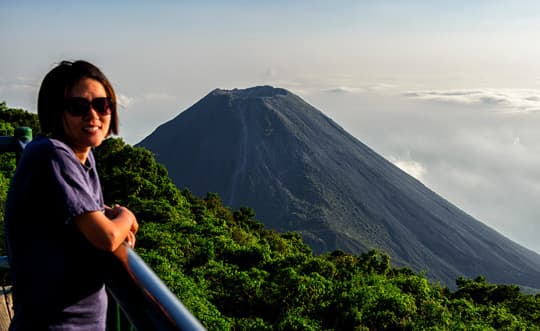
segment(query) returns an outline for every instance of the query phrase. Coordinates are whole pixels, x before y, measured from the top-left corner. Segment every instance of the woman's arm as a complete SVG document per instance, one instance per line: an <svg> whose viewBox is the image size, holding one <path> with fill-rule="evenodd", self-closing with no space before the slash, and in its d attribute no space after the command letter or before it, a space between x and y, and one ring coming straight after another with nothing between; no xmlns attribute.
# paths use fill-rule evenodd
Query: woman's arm
<svg viewBox="0 0 540 331"><path fill-rule="evenodd" d="M83 234L93 245L99 249L112 252L116 250L126 238L131 239L134 243L134 235L138 229L138 224L134 215L129 209L120 206L116 206L105 214L100 211L84 213L74 218L75 223L78 228ZM110 216L111 218L107 217L106 214Z"/></svg>

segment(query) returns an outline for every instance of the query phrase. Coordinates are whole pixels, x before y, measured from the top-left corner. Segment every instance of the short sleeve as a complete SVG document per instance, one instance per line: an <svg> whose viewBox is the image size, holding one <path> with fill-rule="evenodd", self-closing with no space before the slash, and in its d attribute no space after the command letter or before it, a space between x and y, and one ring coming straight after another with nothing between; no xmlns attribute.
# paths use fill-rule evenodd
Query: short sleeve
<svg viewBox="0 0 540 331"><path fill-rule="evenodd" d="M95 167L95 162L90 152L87 165L81 164L72 151L67 149L56 146L53 150L50 160L51 164L52 176L51 188L53 189L54 199L52 200L53 206L59 213L65 223L69 223L75 217L84 213L103 210L103 198L99 181Z"/></svg>

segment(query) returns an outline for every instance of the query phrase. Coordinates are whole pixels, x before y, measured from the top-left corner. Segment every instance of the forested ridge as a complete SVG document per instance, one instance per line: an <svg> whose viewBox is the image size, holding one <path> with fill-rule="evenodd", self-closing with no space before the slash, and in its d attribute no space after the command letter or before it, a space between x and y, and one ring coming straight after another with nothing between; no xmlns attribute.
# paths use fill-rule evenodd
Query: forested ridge
<svg viewBox="0 0 540 331"><path fill-rule="evenodd" d="M517 286L490 284L481 275L474 279L456 279L457 290L453 291L438 284L430 284L425 277L406 268L393 268L390 259L384 252L371 251L360 255L353 255L340 251L315 256L297 233L276 233L256 221L256 211L248 207L232 210L224 205L217 194L210 193L203 197L196 197L188 189L178 190L168 177L165 167L157 163L150 152L142 148L135 148L116 138L105 141L95 152L106 202L126 205L135 212L141 225L136 250L169 287L209 330L540 330L540 295L523 294ZM38 133L37 116L18 109L12 109L0 102L0 135L12 135L15 127L26 125ZM3 208L9 180L15 168L14 155L0 155L0 203Z"/></svg>

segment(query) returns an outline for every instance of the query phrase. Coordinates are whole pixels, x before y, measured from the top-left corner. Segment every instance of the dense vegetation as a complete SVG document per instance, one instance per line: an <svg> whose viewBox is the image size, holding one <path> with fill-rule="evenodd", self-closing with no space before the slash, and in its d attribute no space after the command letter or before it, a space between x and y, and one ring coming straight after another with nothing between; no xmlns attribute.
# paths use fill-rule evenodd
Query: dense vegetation
<svg viewBox="0 0 540 331"><path fill-rule="evenodd" d="M119 139L108 139L96 152L106 202L124 204L136 212L141 225L136 250L192 312L211 330L540 330L540 295L524 295L517 286L489 284L482 276L472 279L458 278L456 291L429 282L425 277L406 268L393 268L386 253L373 251L357 256L338 251L315 257L298 234L272 232L255 220L255 212L248 207L233 211L224 206L218 195L210 193L204 198L196 197L187 190L179 191L171 182L164 167L156 163L151 153L146 150L129 146ZM8 108L5 103L0 103L0 134L11 134L14 126L29 125L37 132L35 115ZM7 185L15 164L12 156L1 155L0 178L0 202L3 206Z"/></svg>

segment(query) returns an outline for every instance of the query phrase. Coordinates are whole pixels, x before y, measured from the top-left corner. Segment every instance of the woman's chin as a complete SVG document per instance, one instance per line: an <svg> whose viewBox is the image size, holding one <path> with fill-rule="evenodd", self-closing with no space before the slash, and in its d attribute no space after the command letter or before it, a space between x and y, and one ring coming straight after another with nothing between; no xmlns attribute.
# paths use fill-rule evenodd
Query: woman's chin
<svg viewBox="0 0 540 331"><path fill-rule="evenodd" d="M90 135L87 135L84 140L84 142L81 141L82 144L80 145L85 145L89 147L95 147L100 146L104 139L105 138L103 134L98 132Z"/></svg>

